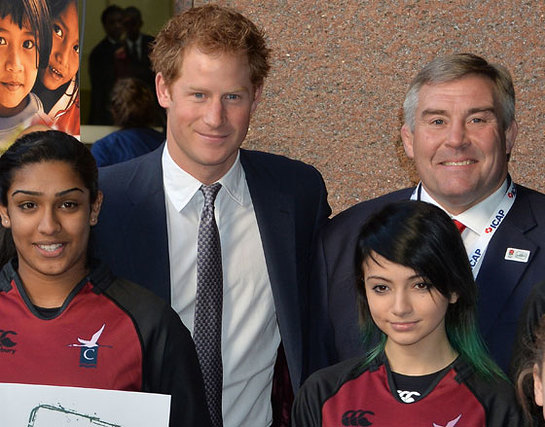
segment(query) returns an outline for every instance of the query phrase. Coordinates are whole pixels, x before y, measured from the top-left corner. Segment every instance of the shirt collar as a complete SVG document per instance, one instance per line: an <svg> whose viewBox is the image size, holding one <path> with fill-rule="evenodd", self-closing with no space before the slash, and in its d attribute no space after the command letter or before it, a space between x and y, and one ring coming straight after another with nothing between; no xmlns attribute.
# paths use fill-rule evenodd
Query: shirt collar
<svg viewBox="0 0 545 427"><path fill-rule="evenodd" d="M478 234L488 225L490 218L501 202L507 190L509 180L505 179L501 186L496 191L480 202L463 212L455 216L449 215L454 219L456 219L462 223L468 228ZM421 185L421 200L435 205L441 207L441 205L434 200L425 189L423 185Z"/></svg>
<svg viewBox="0 0 545 427"><path fill-rule="evenodd" d="M165 144L162 157L163 179L165 194L178 212L181 212L198 191L203 184L198 180L177 165L171 156L168 150L168 144ZM220 182L230 198L240 205L244 205L248 200L244 196L245 177L240 160L240 152L239 150L236 160L227 173L216 182Z"/></svg>
<svg viewBox="0 0 545 427"><path fill-rule="evenodd" d="M125 40L129 47L135 46L139 46L141 42L142 38L142 34L140 33L136 39L134 41L128 38L125 39Z"/></svg>

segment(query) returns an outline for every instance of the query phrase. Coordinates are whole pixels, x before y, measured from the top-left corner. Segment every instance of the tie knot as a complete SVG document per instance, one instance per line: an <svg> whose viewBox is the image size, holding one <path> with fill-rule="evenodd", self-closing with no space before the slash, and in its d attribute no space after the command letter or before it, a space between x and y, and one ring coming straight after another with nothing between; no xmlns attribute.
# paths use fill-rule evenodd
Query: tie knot
<svg viewBox="0 0 545 427"><path fill-rule="evenodd" d="M465 230L466 226L462 223L459 221L455 219L453 219L453 221L460 234Z"/></svg>
<svg viewBox="0 0 545 427"><path fill-rule="evenodd" d="M205 200L204 206L208 206L213 205L216 197L221 187L221 183L217 182L211 185L201 185L200 189L204 196Z"/></svg>

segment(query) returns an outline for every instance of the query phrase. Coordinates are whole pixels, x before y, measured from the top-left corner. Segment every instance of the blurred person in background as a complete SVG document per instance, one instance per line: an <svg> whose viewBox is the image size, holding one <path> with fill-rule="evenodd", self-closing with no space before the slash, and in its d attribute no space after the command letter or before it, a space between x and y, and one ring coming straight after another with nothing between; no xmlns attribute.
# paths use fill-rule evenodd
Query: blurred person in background
<svg viewBox="0 0 545 427"><path fill-rule="evenodd" d="M151 50L154 37L150 35L141 33L143 22L140 10L132 5L123 10L123 24L125 32L125 37L123 41L123 51L117 52L116 57L116 68L117 78L134 77L143 81L153 90L155 87L154 76L149 55Z"/></svg>
<svg viewBox="0 0 545 427"><path fill-rule="evenodd" d="M116 80L115 59L115 55L118 50L122 48L122 37L124 32L123 19L123 9L115 5L111 5L104 10L101 16L101 20L107 36L92 50L89 59L89 71L91 86L91 104L90 109L89 124L96 125L113 125L113 119L109 107L112 89Z"/></svg>
<svg viewBox="0 0 545 427"><path fill-rule="evenodd" d="M96 141L91 148L91 152L95 158L99 167L115 164L137 157L155 150L165 139L165 135L152 128L160 123L160 112L157 106L157 102L154 94L144 82L135 78L125 78L117 81L113 88L112 95L111 109L115 125L122 128Z"/></svg>

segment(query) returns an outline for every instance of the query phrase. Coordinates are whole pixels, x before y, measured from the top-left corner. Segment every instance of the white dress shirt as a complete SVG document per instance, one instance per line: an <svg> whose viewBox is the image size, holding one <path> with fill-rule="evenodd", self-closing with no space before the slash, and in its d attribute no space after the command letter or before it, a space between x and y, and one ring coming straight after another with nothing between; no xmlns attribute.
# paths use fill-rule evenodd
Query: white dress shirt
<svg viewBox="0 0 545 427"><path fill-rule="evenodd" d="M267 426L272 424L271 396L273 371L280 339L271 286L261 239L253 206L239 154L233 166L219 181L222 185L215 202L215 215L220 235L224 283L222 329L223 386L223 418L225 427ZM200 182L176 165L165 146L162 159L166 207L171 286L171 303L188 329L193 333L196 292L196 262L198 225L204 202Z"/></svg>
<svg viewBox="0 0 545 427"><path fill-rule="evenodd" d="M136 40L134 41L128 38L125 39L128 49L129 47L129 52L126 53L129 53L132 49L136 54L137 58L140 62L142 58L142 34L139 34Z"/></svg>
<svg viewBox="0 0 545 427"><path fill-rule="evenodd" d="M493 193L485 199L463 212L455 216L453 216L447 212L452 218L457 220L466 226L461 235L467 252L470 253L471 249L480 237L482 232L489 223L491 215L495 212L502 201L508 186L507 178L500 187ZM433 199L429 193L425 189L422 185L420 200L426 202L433 204L446 211L440 204ZM483 258L486 252L487 245L483 252Z"/></svg>

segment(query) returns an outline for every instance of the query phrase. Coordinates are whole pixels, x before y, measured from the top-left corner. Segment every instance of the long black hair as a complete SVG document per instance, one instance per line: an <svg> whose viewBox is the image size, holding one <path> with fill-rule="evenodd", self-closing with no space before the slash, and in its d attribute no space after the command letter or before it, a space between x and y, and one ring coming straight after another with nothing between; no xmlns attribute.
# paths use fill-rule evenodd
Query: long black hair
<svg viewBox="0 0 545 427"><path fill-rule="evenodd" d="M477 300L477 289L461 237L453 222L445 212L436 206L421 201L404 201L388 205L371 217L363 226L358 237L355 262L359 280L357 287L357 295L361 326L363 334L364 348L369 349L365 364L369 363L383 351L386 340L385 334L380 331L373 321L369 309L362 273L363 263L376 253L393 262L410 268L428 281L446 298L457 295L457 302L449 304L445 317L445 325L447 336L451 345L459 354L462 359L475 368L476 372L485 377L504 376L501 370L488 355L477 328L476 314Z"/></svg>

